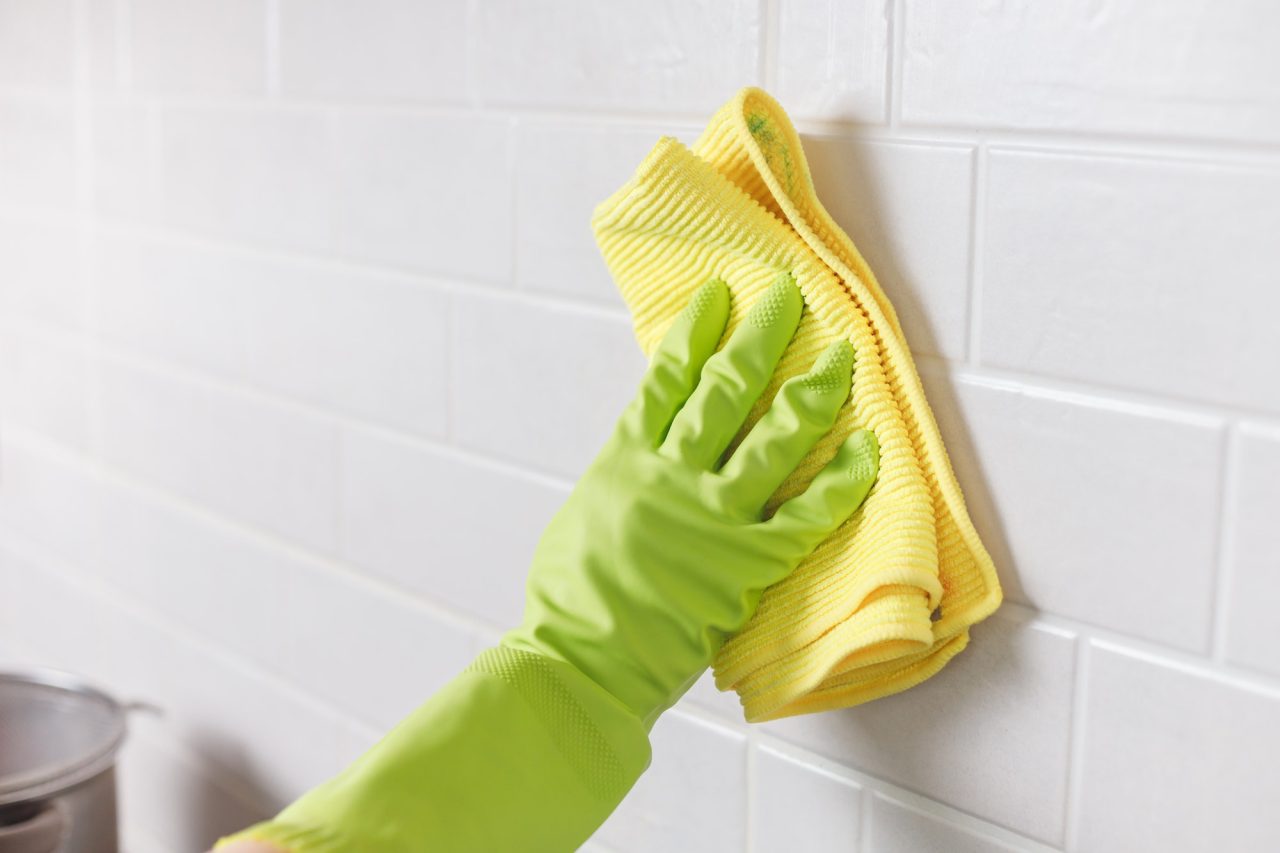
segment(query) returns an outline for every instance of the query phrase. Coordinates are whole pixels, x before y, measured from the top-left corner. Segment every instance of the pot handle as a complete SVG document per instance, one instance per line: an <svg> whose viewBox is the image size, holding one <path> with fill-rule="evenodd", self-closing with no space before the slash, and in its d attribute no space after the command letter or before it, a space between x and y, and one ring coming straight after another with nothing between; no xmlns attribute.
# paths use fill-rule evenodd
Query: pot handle
<svg viewBox="0 0 1280 853"><path fill-rule="evenodd" d="M43 805L32 817L16 824L0 825L0 853L53 853L59 845L67 828L66 819L63 810L53 805Z"/></svg>
<svg viewBox="0 0 1280 853"><path fill-rule="evenodd" d="M127 714L142 713L157 717L163 716L164 710L159 706L145 700L133 700L124 703L123 708Z"/></svg>

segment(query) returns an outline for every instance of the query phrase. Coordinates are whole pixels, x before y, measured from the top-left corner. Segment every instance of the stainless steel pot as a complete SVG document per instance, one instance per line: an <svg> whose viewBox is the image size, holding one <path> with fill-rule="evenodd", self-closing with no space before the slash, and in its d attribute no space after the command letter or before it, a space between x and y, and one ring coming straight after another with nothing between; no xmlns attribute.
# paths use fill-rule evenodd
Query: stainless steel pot
<svg viewBox="0 0 1280 853"><path fill-rule="evenodd" d="M116 700L74 676L53 670L36 669L19 672L0 672L0 853L118 853L118 839L114 763L125 734L125 710Z"/></svg>

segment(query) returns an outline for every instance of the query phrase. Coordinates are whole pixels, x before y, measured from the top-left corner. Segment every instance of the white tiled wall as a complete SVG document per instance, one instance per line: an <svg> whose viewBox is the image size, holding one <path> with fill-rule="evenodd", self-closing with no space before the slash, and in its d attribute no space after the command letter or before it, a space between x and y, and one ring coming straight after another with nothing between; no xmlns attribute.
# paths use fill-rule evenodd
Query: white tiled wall
<svg viewBox="0 0 1280 853"><path fill-rule="evenodd" d="M704 680L656 727L654 766L590 846L596 851L862 851L1274 851L1280 834L1280 546L1280 52L1280 6L1267 0L1060 3L888 0L597 1L593 0L0 0L0 662L68 667L163 712L137 717L123 759L124 826L130 853L191 850L274 809L339 768L518 618L529 551L629 396L644 365L588 231L590 208L622 182L660 133L691 139L707 115L744 84L766 85L799 121L821 196L865 251L900 311L977 524L997 560L1009 601L951 666L923 687L858 709L753 726Z"/></svg>

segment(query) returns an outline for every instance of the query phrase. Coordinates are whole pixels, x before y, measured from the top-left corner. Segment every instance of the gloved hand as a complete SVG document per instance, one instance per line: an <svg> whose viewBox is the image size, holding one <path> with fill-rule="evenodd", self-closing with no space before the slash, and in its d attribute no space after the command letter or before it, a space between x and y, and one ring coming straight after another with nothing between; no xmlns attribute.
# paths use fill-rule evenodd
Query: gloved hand
<svg viewBox="0 0 1280 853"><path fill-rule="evenodd" d="M764 589L786 575L861 504L876 476L879 455L871 432L854 433L802 494L782 504L771 518L762 518L766 501L832 424L850 389L854 353L847 342L830 347L807 375L786 381L767 412L723 465L722 457L767 383L799 320L803 302L793 282L785 276L756 304L722 350L713 355L727 322L730 295L722 282L703 285L661 343L637 397L540 541L529 577L525 619L346 769L288 806L276 817L219 842L219 851L257 840L294 853L405 853L409 851L561 851L577 849L613 810L651 760L647 730L707 667L723 640L749 619Z"/></svg>
<svg viewBox="0 0 1280 853"><path fill-rule="evenodd" d="M527 583L527 602L522 624L502 637L500 644L568 662L627 706L648 727L698 679L726 638L747 623L764 589L784 577L859 507L877 477L878 449L871 431L854 432L803 493L783 503L769 519L763 517L764 504L831 426L850 391L854 352L849 342L840 341L823 353L808 374L784 382L770 408L722 465L722 457L766 386L799 321L804 302L793 280L785 274L760 298L720 352L715 351L728 321L730 292L716 279L701 287L657 348L638 394L537 545Z"/></svg>

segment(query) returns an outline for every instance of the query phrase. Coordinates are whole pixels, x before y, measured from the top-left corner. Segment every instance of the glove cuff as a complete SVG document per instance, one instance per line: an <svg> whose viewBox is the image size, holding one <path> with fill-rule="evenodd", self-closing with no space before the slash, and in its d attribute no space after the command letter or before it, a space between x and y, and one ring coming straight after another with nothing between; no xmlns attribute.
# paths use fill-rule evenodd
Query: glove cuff
<svg viewBox="0 0 1280 853"><path fill-rule="evenodd" d="M219 841L218 849L240 838L271 842L291 853L397 853L411 849L468 851L576 849L606 819L650 762L648 735L639 719L618 700L570 664L529 651L501 646L486 649L463 671L342 772L289 805L277 817Z"/></svg>
<svg viewBox="0 0 1280 853"><path fill-rule="evenodd" d="M553 742L590 791L605 800L620 801L649 763L648 730L627 706L572 665L564 661L533 652L501 644L482 651L464 671L485 673L502 679L524 698L544 724Z"/></svg>

